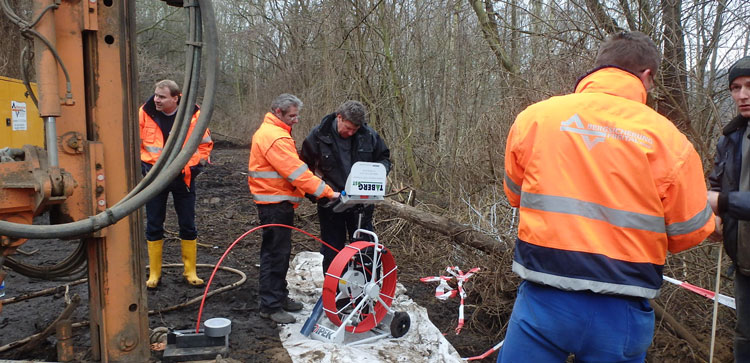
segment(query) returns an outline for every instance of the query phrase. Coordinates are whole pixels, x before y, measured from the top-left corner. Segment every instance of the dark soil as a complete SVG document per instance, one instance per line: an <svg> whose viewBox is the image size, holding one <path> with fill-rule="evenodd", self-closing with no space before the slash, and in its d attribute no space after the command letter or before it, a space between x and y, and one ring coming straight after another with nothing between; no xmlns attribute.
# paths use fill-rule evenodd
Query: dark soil
<svg viewBox="0 0 750 363"><path fill-rule="evenodd" d="M212 165L197 180L198 198L196 215L199 235L198 263L215 264L232 242L248 230L259 225L256 209L248 191L246 171L249 151L247 147L223 143L216 147L212 155ZM422 284L417 278L441 273L445 265L430 266L413 257L415 253L402 253L409 258L400 258L399 249L425 244L432 238L442 238L420 229L410 227L398 234L411 236L411 240L392 248L398 264L400 282L406 286L409 296L427 309L431 320L464 357L479 355L498 342L503 324L497 316L508 317L513 300L513 286L500 293L501 314L491 315L479 308L482 302L468 298L465 314L467 323L460 335L455 334L458 306L458 299L442 302L434 298L435 284ZM260 240L260 232L255 232L239 242L222 264L243 271L247 276L247 282L237 288L209 298L204 309L202 320L214 317L227 317L233 323L230 339L230 357L243 362L291 361L280 343L276 324L259 317L257 284ZM65 292L12 304L4 305L0 318L0 346L42 331L58 316L65 306ZM202 288L191 287L183 281L181 268L165 268L159 288L147 292L149 309L157 310L181 303L202 294ZM647 360L654 362L682 362L701 361L692 346L675 336L665 322L657 321L657 337ZM14 256L30 263L50 265L63 258L75 248L76 241L30 241L21 248L25 251L39 251L29 256ZM149 315L149 328L164 327L176 329L194 329L198 311L198 303L173 311ZM6 269L7 298L63 284L63 282L31 279ZM56 360L55 339L53 335L31 349L17 348L0 353L0 359L29 359ZM165 239L164 264L180 263L180 246L174 213L169 211L166 227L168 232ZM320 234L314 206L306 201L297 209L295 226L316 235ZM91 360L88 325L74 329L78 361ZM81 303L71 319L75 322L88 321L88 289L85 283L71 287L69 293L81 295ZM293 233L293 254L303 250L318 251L319 243L300 233ZM703 313L710 314L710 305L698 298L676 292L672 289L669 296L676 296L671 306L687 302L704 307ZM240 278L234 274L220 270L213 282L212 290L231 284ZM720 345L731 346L731 317L725 317ZM389 216L376 214L376 230L379 234L389 226ZM703 333L706 329L705 320L694 321L689 316L679 315L677 319L692 321ZM201 268L198 275L208 282L211 269ZM498 354L494 353L482 361L494 362ZM161 352L152 352L152 360L158 362ZM142 260L147 261L145 247Z"/></svg>

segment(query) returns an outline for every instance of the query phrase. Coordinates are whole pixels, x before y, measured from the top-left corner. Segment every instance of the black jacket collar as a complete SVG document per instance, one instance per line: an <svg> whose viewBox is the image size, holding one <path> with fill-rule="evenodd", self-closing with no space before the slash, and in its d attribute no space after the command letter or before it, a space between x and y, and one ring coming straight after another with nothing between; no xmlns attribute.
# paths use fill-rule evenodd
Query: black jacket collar
<svg viewBox="0 0 750 363"><path fill-rule="evenodd" d="M722 133L723 135L727 135L743 127L747 124L748 120L748 118L742 116L742 115L738 115L734 118L723 128Z"/></svg>

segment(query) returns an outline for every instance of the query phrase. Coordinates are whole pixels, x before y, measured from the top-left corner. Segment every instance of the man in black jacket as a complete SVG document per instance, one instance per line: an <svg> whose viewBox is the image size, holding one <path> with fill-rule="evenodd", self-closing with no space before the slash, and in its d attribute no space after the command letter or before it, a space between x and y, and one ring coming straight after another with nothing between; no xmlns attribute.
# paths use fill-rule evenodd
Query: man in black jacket
<svg viewBox="0 0 750 363"><path fill-rule="evenodd" d="M748 124L750 117L750 55L737 61L729 70L728 78L731 95L740 113L724 127L722 136L718 142L713 171L709 175L710 187L708 198L714 212L723 222L722 230L725 249L732 260L735 270L736 323L734 345L735 362L750 362L750 162L747 161L750 156L750 128Z"/></svg>
<svg viewBox="0 0 750 363"><path fill-rule="evenodd" d="M391 168L390 151L376 131L369 127L366 122L366 107L358 101L349 100L340 105L337 111L324 117L319 125L314 128L303 142L300 158L308 164L310 170L325 181L336 193L344 190L345 184L353 164L358 161L383 163L388 173ZM323 202L318 202L318 213L322 239L339 250L343 248L358 227L372 231L372 217L375 206L371 205L360 208L352 208L336 214L330 207L325 207ZM324 273L336 255L336 252L322 245L321 252L324 256L323 267Z"/></svg>

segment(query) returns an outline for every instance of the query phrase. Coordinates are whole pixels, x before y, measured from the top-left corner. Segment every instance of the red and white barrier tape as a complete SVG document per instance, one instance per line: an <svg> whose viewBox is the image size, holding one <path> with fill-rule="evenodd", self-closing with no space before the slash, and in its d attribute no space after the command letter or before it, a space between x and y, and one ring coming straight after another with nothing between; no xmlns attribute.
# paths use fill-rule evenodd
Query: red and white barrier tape
<svg viewBox="0 0 750 363"><path fill-rule="evenodd" d="M460 297L459 313L458 324L455 330L457 335L459 334L464 324L464 300L466 296L465 292L463 288L463 283L481 269L478 267L472 268L467 273L463 273L458 266L447 266L446 271L452 276L431 276L422 278L419 280L426 283L438 281L439 284L436 288L435 296L440 300L445 300L454 297L458 294ZM447 282L455 277L457 281L457 291L449 286Z"/></svg>
<svg viewBox="0 0 750 363"><path fill-rule="evenodd" d="M673 278L667 276L663 276L663 279L666 281L693 292L710 299L714 300L716 294L712 291L696 286L686 282L677 280ZM729 296L721 294L718 294L717 302L721 304L736 310L735 299Z"/></svg>
<svg viewBox="0 0 750 363"><path fill-rule="evenodd" d="M466 358L462 358L462 360L468 361L479 360L486 358L488 356L498 350L503 346L504 342L504 339L484 353L478 356L470 357Z"/></svg>

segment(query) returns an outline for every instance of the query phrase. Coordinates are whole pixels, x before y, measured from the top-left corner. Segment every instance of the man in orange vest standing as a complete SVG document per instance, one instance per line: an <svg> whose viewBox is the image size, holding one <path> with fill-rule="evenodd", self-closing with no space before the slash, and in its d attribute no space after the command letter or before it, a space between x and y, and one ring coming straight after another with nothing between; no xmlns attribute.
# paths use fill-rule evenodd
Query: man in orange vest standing
<svg viewBox="0 0 750 363"><path fill-rule="evenodd" d="M675 253L697 245L714 231L714 216L707 201L701 159L688 139L668 120L646 105L647 92L652 88L661 57L653 41L641 32L621 32L610 36L600 46L593 70L579 80L574 93L551 98L531 105L518 115L509 132L506 145L504 190L511 205L521 210L512 270L522 278L498 362L564 362L571 353L577 360L603 362L643 362L654 333L654 313L647 300L659 295L667 251Z"/></svg>
<svg viewBox="0 0 750 363"><path fill-rule="evenodd" d="M249 160L248 184L257 208L261 225L280 224L293 226L295 209L307 193L319 198L338 198L339 194L309 170L307 165L299 158L294 140L291 135L291 129L299 120L298 116L303 104L296 96L289 94L281 94L271 103L271 112L266 113L263 122L253 136ZM263 229L260 262L259 290L260 304L260 316L283 324L295 322L295 318L288 311L294 312L302 309L302 304L289 298L286 279L291 251L291 230L283 227L269 227Z"/></svg>
<svg viewBox="0 0 750 363"><path fill-rule="evenodd" d="M164 226L168 194L172 194L175 209L178 219L185 279L189 284L198 286L204 283L196 274L197 244L197 230L195 224L195 203L196 199L195 178L209 161L213 145L209 130L207 128L198 148L185 166L181 174L172 181L170 185L146 204L147 223L146 232L149 260L149 277L146 284L148 288L156 288L161 276ZM181 95L179 87L173 80L163 80L156 83L154 94L139 110L139 119L141 143L140 148L142 171L143 175L149 172L160 156L172 129ZM190 111L192 115L186 140L190 137L200 114L199 108L196 104Z"/></svg>
<svg viewBox="0 0 750 363"><path fill-rule="evenodd" d="M750 156L750 128L747 123L750 119L750 56L746 56L733 63L728 72L729 90L739 114L722 129L722 136L718 141L713 170L709 177L711 189L708 193L708 197L714 211L724 221L722 231L725 250L733 261L736 310L736 321L734 343L734 354L735 362L750 362L750 169L747 160Z"/></svg>

